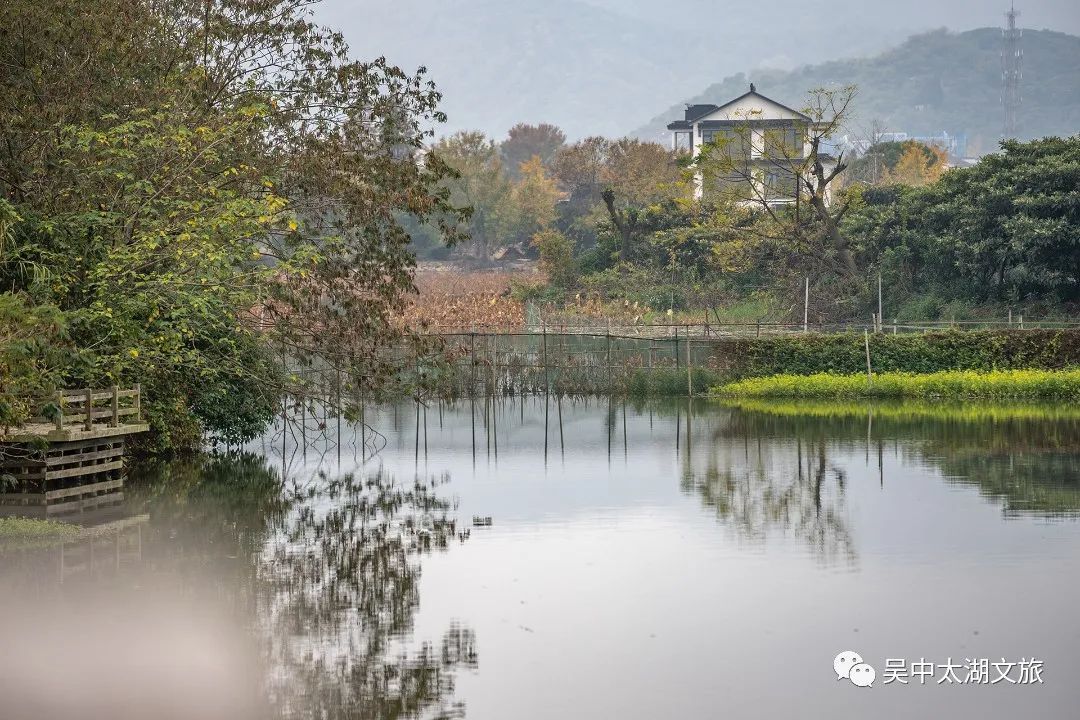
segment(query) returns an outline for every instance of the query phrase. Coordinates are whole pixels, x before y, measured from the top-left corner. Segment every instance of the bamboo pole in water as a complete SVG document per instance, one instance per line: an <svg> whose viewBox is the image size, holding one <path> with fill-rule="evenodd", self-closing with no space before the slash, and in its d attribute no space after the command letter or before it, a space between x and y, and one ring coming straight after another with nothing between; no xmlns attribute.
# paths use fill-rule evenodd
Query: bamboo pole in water
<svg viewBox="0 0 1080 720"><path fill-rule="evenodd" d="M475 376L476 370L476 357L475 344L476 334L474 329L470 334L470 396L476 393L476 380Z"/></svg>
<svg viewBox="0 0 1080 720"><path fill-rule="evenodd" d="M498 457L497 430L496 408L497 396L492 395L492 401L491 405L492 409L491 427L492 433L492 440L495 458L497 461Z"/></svg>
<svg viewBox="0 0 1080 720"><path fill-rule="evenodd" d="M550 381L548 369L547 335L546 328L546 322L542 326L543 335L542 340L542 363L544 368L545 390L546 392L550 387Z"/></svg>
<svg viewBox="0 0 1080 720"><path fill-rule="evenodd" d="M544 433L544 455L545 467L548 457L548 436L549 400L549 395L545 392Z"/></svg>
<svg viewBox="0 0 1080 720"><path fill-rule="evenodd" d="M872 386L872 376L871 361L869 343L869 336L868 331L864 328L864 339L866 359L868 380L868 386Z"/></svg>
<svg viewBox="0 0 1080 720"><path fill-rule="evenodd" d="M688 396L693 396L692 381L692 371L691 348L691 342L689 333L687 333L686 346L686 360L688 384Z"/></svg>
<svg viewBox="0 0 1080 720"><path fill-rule="evenodd" d="M561 456L564 456L565 452L563 426L561 404L561 395L557 397L558 422L559 426L560 450Z"/></svg>

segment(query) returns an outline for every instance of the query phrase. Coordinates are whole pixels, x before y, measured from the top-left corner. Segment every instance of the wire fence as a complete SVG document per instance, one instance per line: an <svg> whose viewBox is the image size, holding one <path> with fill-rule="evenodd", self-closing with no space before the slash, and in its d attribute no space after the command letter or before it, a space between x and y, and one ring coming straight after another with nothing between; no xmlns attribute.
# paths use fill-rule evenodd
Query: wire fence
<svg viewBox="0 0 1080 720"><path fill-rule="evenodd" d="M439 373L438 386L454 395L507 395L552 392L570 394L608 393L627 389L634 382L656 383L659 378L675 391L692 393L705 381L709 371L721 371L733 361L723 340L759 337L795 336L805 333L869 333L881 334L922 333L949 329L962 330L1008 329L1019 331L1043 329L1080 329L1079 321L1059 320L1025 321L1021 317L1014 321L930 321L878 325L874 323L799 324L770 322L740 323L675 323L640 325L587 322L516 326L475 324L467 328L443 326L428 329L430 334L440 337L443 345L439 367L414 363L416 373Z"/></svg>
<svg viewBox="0 0 1080 720"><path fill-rule="evenodd" d="M1046 319L1026 320L1020 315L1017 319L943 320L924 320L879 322L874 318L867 322L803 323L768 321L677 323L629 323L586 317L575 320L510 325L506 324L434 325L425 329L428 334L447 336L487 335L496 334L504 336L563 335L587 335L603 337L645 339L756 337L805 333L823 334L867 331L873 333L921 333L954 330L1001 330L1080 329L1080 319Z"/></svg>
<svg viewBox="0 0 1080 720"><path fill-rule="evenodd" d="M643 371L704 369L715 363L714 349L701 338L682 333L668 337L639 337L609 333L600 334L581 332L475 332L439 333L444 345L442 370L420 367L418 371L446 373L439 380L439 386L455 395L555 393L572 394L606 393L625 387L630 377ZM692 376L688 373L682 384L688 388Z"/></svg>

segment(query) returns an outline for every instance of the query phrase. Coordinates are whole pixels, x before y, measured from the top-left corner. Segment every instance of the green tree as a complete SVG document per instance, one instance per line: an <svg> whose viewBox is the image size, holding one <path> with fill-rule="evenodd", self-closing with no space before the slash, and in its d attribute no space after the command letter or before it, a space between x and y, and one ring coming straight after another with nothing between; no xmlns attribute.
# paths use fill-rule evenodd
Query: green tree
<svg viewBox="0 0 1080 720"><path fill-rule="evenodd" d="M571 202L583 216L598 207L605 211L607 220L618 239L618 256L625 261L631 257L654 225L648 218L657 215L662 206L687 197L688 189L673 153L658 144L630 138L614 140L592 137L560 150L554 164L554 174L569 194Z"/></svg>
<svg viewBox="0 0 1080 720"><path fill-rule="evenodd" d="M502 159L511 176L517 179L520 165L537 156L545 168L550 166L559 150L565 144L566 136L559 127L546 123L535 125L518 123L509 130L507 139L500 143L499 150Z"/></svg>
<svg viewBox="0 0 1080 720"><path fill-rule="evenodd" d="M1071 302L1080 299L1080 195L1076 191L1080 177L1080 135L1069 138L1046 138L1029 142L1003 141L1000 153L985 156L976 166L946 171L938 181L914 189L903 187L866 189L853 195L855 209L845 221L847 234L863 237L862 253L869 262L878 262L899 286L912 292L932 290L942 297L981 301L1025 299Z"/></svg>
<svg viewBox="0 0 1080 720"><path fill-rule="evenodd" d="M439 95L422 73L408 74L383 61L351 61L343 37L309 22L302 0L215 0L161 3L109 0L86 8L67 0L12 0L0 10L0 188L19 220L9 224L0 259L0 286L32 312L54 306L61 314L77 356L55 373L56 382L76 385L143 382L148 410L163 449L196 445L205 430L236 442L258 431L285 392L301 397L343 382L377 392L397 369L381 348L406 334L391 319L412 287L413 260L403 218L431 222L453 242L461 213L441 183L451 171L436 159L420 164L413 159L431 133L422 128L440 120ZM242 414L218 413L225 397L246 398Z"/></svg>
<svg viewBox="0 0 1080 720"><path fill-rule="evenodd" d="M455 171L455 176L444 181L445 187L449 189L451 199L455 204L471 208L471 215L463 220L458 228L469 240L470 251L474 258L487 260L495 250L505 242L517 219L512 196L513 186L506 172L494 142L479 131L461 131L439 141L432 149L429 158L437 158Z"/></svg>
<svg viewBox="0 0 1080 720"><path fill-rule="evenodd" d="M520 164L519 177L512 190L512 201L517 212L517 226L515 234L520 237L528 238L545 229L556 219L556 207L560 194L554 180L547 174L539 156L534 155L531 159Z"/></svg>
<svg viewBox="0 0 1080 720"><path fill-rule="evenodd" d="M577 281L577 270L573 255L573 243L564 235L556 230L546 229L535 234L531 242L539 249L541 270L547 275L549 283L557 287L564 288L572 287Z"/></svg>

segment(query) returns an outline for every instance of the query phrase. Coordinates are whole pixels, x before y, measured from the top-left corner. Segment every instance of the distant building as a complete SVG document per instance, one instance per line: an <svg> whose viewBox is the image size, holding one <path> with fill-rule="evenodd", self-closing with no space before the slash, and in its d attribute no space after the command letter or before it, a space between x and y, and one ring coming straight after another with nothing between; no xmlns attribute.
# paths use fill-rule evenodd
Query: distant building
<svg viewBox="0 0 1080 720"><path fill-rule="evenodd" d="M857 155L865 155L874 143L915 141L928 146L936 147L946 152L951 160L965 156L967 152L967 134L951 134L947 130L938 135L913 135L906 132L884 132L879 134L872 139L843 135L836 143L837 149Z"/></svg>
<svg viewBox="0 0 1080 720"><path fill-rule="evenodd" d="M762 95L751 84L748 92L722 105L702 104L688 105L683 118L666 126L672 133L672 149L687 151L696 161L704 148L711 143L715 144L713 151L725 153L727 172L706 179L704 172L699 169L696 176L695 196L699 198L714 190L735 191L746 202L766 202L771 205L795 203L797 190L795 176L805 164L810 152L808 132L815 122L809 116ZM820 156L826 164L836 163L831 157Z"/></svg>

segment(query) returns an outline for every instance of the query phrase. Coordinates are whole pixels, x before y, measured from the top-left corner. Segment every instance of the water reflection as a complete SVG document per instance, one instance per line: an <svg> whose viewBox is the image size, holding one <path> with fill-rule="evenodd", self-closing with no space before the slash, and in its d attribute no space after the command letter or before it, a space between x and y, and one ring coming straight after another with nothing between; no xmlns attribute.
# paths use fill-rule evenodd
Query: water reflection
<svg viewBox="0 0 1080 720"><path fill-rule="evenodd" d="M0 662L20 683L5 688L5 717L59 718L77 704L80 717L325 718L452 718L464 715L464 706L453 699L455 670L477 667L476 641L470 628L453 622L440 638L414 646L410 634L418 606L421 557L465 542L457 536L452 503L438 492L447 479L401 483L383 472L282 480L277 468L253 453L189 459L134 469L129 506L139 521L139 554L122 560L118 538L115 564L91 563L87 572L55 581L56 547L24 548L0 555L6 576L23 578L0 589L6 611L0 620L7 637L54 672L77 672L87 685L100 681L102 692L88 694L80 684L77 697ZM103 647L142 647L149 643L159 648L130 669L123 688L116 686L116 668L85 663ZM121 536L109 524L59 546L71 558L79 544L101 545L101 537ZM65 639L24 634L11 624L18 617L43 621ZM170 654L179 674L167 679L153 670L161 653ZM190 666L207 666L207 658L230 658L211 681ZM128 608L124 624L116 624L116 608ZM134 694L127 687L153 688Z"/></svg>
<svg viewBox="0 0 1080 720"><path fill-rule="evenodd" d="M1060 520L1080 516L1080 412L1032 407L748 404L737 408L700 400L635 403L618 398L560 398L552 396L366 408L371 427L284 426L240 455L204 457L133 470L126 503L139 533L69 552L98 559L57 579L55 546L0 554L6 640L46 649L39 627L53 628L52 652L26 653L0 667L4 720L9 717L452 718L522 717L706 717L720 706L735 716L1001 717L1024 708L1034 694L952 693L930 689L881 704L882 692L841 695L829 670L839 643L871 657L1041 654L1062 676L1080 663L1074 636L1060 622L1080 598L1070 578L1080 571L1080 524ZM48 678L69 675L115 699L136 686L156 689L157 701L126 698L122 706L63 705ZM1048 709L1070 708L1069 686L1037 688ZM175 688L173 678L192 676L208 690L198 693ZM492 526L465 528L455 518L493 517ZM168 656L169 671L146 669L145 657ZM776 657L798 669L777 680ZM6 601L16 590L32 602L19 609ZM106 629L79 646L88 626ZM477 637L484 641L484 667L478 665ZM36 582L5 582L37 571ZM207 671L207 657L226 660Z"/></svg>
<svg viewBox="0 0 1080 720"><path fill-rule="evenodd" d="M794 467L783 459L769 464L758 454L755 462L720 465L716 456L711 456L704 471L695 472L691 463L685 463L681 484L683 491L697 494L706 506L714 510L721 522L735 529L743 538L764 542L772 532L790 533L804 541L813 555L826 564L841 562L853 564L856 560L855 544L845 517L845 470L828 461L826 444L819 440L804 447L800 438L796 444Z"/></svg>
<svg viewBox="0 0 1080 720"><path fill-rule="evenodd" d="M419 605L417 555L446 547L457 538L451 503L436 495L436 482L399 486L382 471L363 476L321 477L306 485L295 484L289 489L290 515L270 539L259 560L261 617L270 638L271 696L283 717L356 718L461 717L464 707L450 702L455 668L477 666L474 636L468 629L455 625L446 632L438 648L426 643L411 653L399 642L411 630L414 614Z"/></svg>
<svg viewBox="0 0 1080 720"><path fill-rule="evenodd" d="M1005 516L1035 516L1047 519L1080 517L1080 467L1075 456L1080 448L1080 408L1067 406L934 403L861 404L764 402L740 403L733 419L733 433L768 438L803 438L812 442L827 439L838 447L863 449L868 459L880 458L887 449L939 470L946 482L978 488L987 498L1000 503Z"/></svg>

